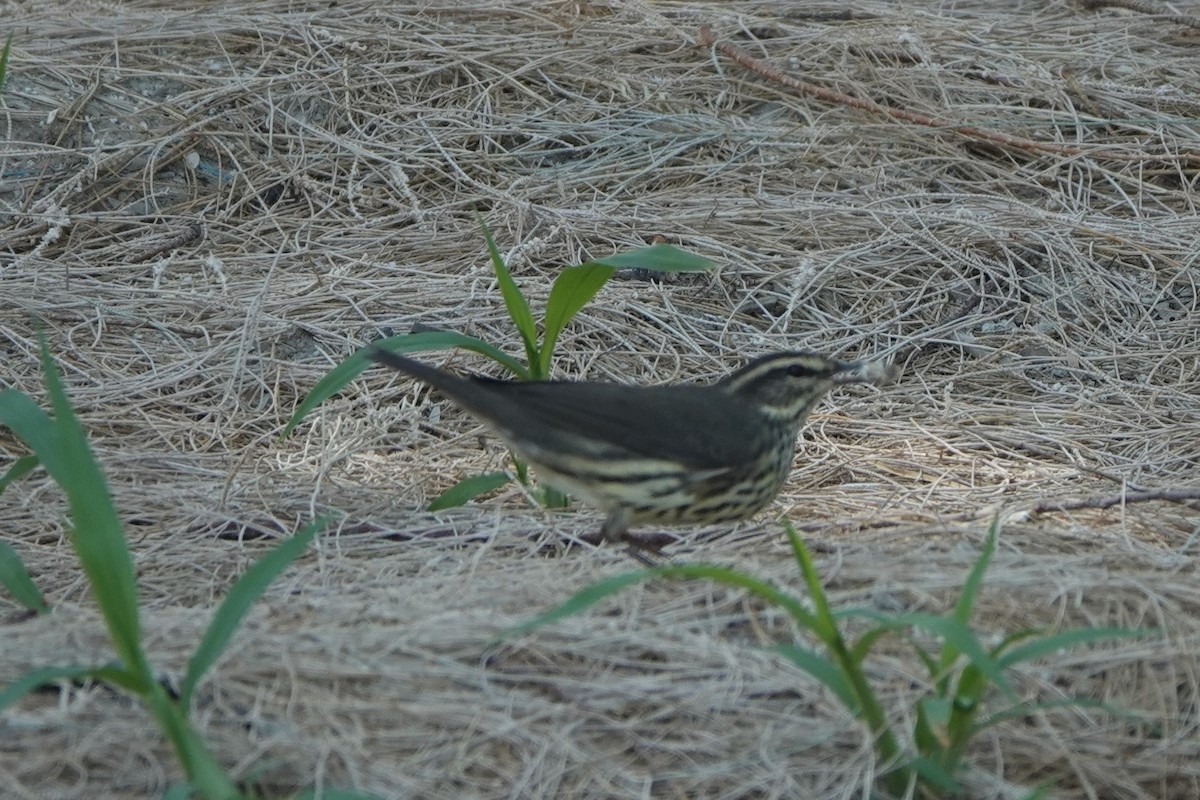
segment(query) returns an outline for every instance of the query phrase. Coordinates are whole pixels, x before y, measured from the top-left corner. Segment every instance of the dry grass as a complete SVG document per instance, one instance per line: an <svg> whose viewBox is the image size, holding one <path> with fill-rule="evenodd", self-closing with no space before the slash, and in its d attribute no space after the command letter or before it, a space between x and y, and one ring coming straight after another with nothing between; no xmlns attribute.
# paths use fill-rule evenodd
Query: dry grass
<svg viewBox="0 0 1200 800"><path fill-rule="evenodd" d="M1200 440L1197 36L1166 16L1070 3L887 2L783 4L743 2L275 3L193 11L163 3L7 5L2 17L16 38L0 112L0 320L6 384L41 397L32 316L41 317L127 522L139 571L150 652L167 674L178 674L221 592L272 541L324 509L344 511L344 522L269 592L199 696L198 723L224 762L274 795L304 784L355 786L388 797L863 797L877 767L861 730L820 687L753 645L790 636L780 619L710 585L645 585L594 612L533 635L485 663L486 640L586 583L629 567L617 552L566 545L598 524L597 513L542 514L511 492L440 516L414 511L459 477L503 464L503 452L467 416L392 375L374 370L284 442L275 438L297 401L327 369L381 329L436 323L516 347L471 212L481 211L531 296L543 299L558 267L661 237L723 263L720 272L663 283L613 282L564 337L558 374L650 382L713 378L761 351L803 346L841 355L902 355L907 370L899 386L842 391L825 403L801 443L801 463L778 505L812 542L836 602L941 611L949 608L994 512L1007 521L979 610L992 633L1038 624L1162 626L1167 637L1060 654L1015 677L1025 697L1089 696L1146 713L1140 721L1081 711L1017 720L983 734L973 755L978 798L1051 778L1064 798L1191 798L1200 794L1197 677L1200 631L1195 504L1156 502L1035 513L1044 504L1135 489L1196 487ZM30 696L0 722L0 795L15 798L155 797L179 773L150 719L125 697L96 686ZM0 597L0 682L36 665L105 659L108 650L65 539L59 494L40 476L0 497L4 529L57 609L49 618L27 619ZM1058 152L1000 146L800 95L692 42L701 23L750 54L811 83L888 106L1066 147ZM767 513L752 526L687 533L672 555L724 563L793 583L779 527ZM917 666L899 645L875 664L895 716L907 715ZM944 323L948 310L975 296L968 314Z"/></svg>

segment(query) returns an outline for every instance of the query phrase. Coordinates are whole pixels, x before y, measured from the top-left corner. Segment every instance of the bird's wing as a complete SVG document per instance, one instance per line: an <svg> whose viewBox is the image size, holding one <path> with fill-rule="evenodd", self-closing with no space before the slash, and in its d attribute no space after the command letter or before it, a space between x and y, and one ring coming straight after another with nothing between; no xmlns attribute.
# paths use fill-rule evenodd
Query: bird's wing
<svg viewBox="0 0 1200 800"><path fill-rule="evenodd" d="M555 382L508 382L474 379L483 403L455 398L486 420L490 417L503 434L546 451L577 452L583 448L598 456L639 456L677 461L697 469L715 469L751 462L760 451L761 421L744 403L711 386L630 387L616 384Z"/></svg>
<svg viewBox="0 0 1200 800"><path fill-rule="evenodd" d="M627 456L655 458L676 461L698 470L718 470L751 462L761 450L761 419L743 402L714 386L633 387L609 383L583 382L509 382L477 377L467 379L391 352L377 349L370 352L370 358L432 385L512 442L522 442L543 452L616 457Z"/></svg>

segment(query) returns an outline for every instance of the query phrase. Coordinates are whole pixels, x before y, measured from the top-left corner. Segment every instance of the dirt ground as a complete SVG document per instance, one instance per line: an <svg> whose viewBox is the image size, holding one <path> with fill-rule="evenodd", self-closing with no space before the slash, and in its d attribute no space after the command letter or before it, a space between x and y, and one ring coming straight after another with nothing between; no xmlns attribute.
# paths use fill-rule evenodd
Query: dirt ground
<svg viewBox="0 0 1200 800"><path fill-rule="evenodd" d="M661 239L720 263L715 272L656 280L621 274L566 330L554 375L646 383L712 380L765 351L800 348L901 362L898 384L840 389L819 407L797 445L797 467L775 505L748 524L679 531L670 558L732 565L802 594L778 518L802 530L836 606L946 613L997 514L1002 536L975 618L985 643L1030 625L1154 627L1159 634L1065 650L1014 670L1011 681L1024 701L1087 697L1131 713L1086 708L1029 714L981 732L970 752L969 797L1018 797L1048 781L1056 798L1184 799L1200 796L1198 713L1200 476L1200 219L1200 33L1186 3L1129 9L1092 2L388 2L228 2L0 2L0 33L13 32L13 52L0 106L0 383L44 401L34 320L39 317L125 521L138 572L147 648L165 678L177 680L214 607L234 579L278 540L322 512L338 520L268 591L197 695L196 724L222 764L270 798L307 786L356 788L386 798L547 797L866 798L880 769L863 728L823 687L765 648L798 636L782 614L710 583L648 583L490 652L496 633L631 565L621 551L578 542L602 521L598 511L540 512L512 487L448 512L421 510L460 477L507 467L505 450L445 399L385 370L370 370L281 439L294 407L328 370L371 338L424 325L460 330L520 354L475 219L482 215L536 310L561 267ZM41 799L158 797L182 775L163 737L134 700L92 684L33 693L0 717L0 797ZM34 619L0 595L0 684L40 665L103 662L112 653L67 539L61 493L40 471L0 495L1 528L55 608ZM920 664L901 640L884 641L869 666L893 719L905 723L927 684ZM477 355L426 354L449 370L498 372ZM0 431L0 471L24 449ZM718 46L697 43L706 24Z"/></svg>

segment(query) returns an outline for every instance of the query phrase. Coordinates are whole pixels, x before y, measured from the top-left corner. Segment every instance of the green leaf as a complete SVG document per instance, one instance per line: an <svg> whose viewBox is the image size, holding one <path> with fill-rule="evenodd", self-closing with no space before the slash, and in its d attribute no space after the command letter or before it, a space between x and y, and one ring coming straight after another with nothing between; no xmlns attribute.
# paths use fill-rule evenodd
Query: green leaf
<svg viewBox="0 0 1200 800"><path fill-rule="evenodd" d="M190 783L205 800L235 800L242 797L227 775L204 744L200 736L188 723L180 706L168 696L162 686L155 682L143 696L144 701L172 745Z"/></svg>
<svg viewBox="0 0 1200 800"><path fill-rule="evenodd" d="M10 53L11 45L13 34L10 32L7 37L3 48L0 52L0 92L2 92L5 80Z"/></svg>
<svg viewBox="0 0 1200 800"><path fill-rule="evenodd" d="M22 478L30 472L40 463L38 458L35 454L30 454L17 459L3 476L0 476L0 496L11 485Z"/></svg>
<svg viewBox="0 0 1200 800"><path fill-rule="evenodd" d="M501 632L493 644L515 637L564 618L580 613L601 600L627 587L657 576L662 568L650 569L626 572L598 582L578 591L564 602L533 618Z"/></svg>
<svg viewBox="0 0 1200 800"><path fill-rule="evenodd" d="M917 757L908 763L907 767L918 775L922 781L947 792L956 792L960 790L960 785L949 772L938 763L932 759L924 757Z"/></svg>
<svg viewBox="0 0 1200 800"><path fill-rule="evenodd" d="M636 268L662 272L700 272L709 270L716 266L716 262L680 249L668 244L661 243L596 259L589 262L619 269Z"/></svg>
<svg viewBox="0 0 1200 800"><path fill-rule="evenodd" d="M60 681L73 681L92 678L100 668L96 666L60 666L39 668L25 673L0 691L0 712L2 712L20 698L33 691Z"/></svg>
<svg viewBox="0 0 1200 800"><path fill-rule="evenodd" d="M162 800L191 800L195 796L196 790L194 786L189 782L171 784L164 793Z"/></svg>
<svg viewBox="0 0 1200 800"><path fill-rule="evenodd" d="M1129 711L1092 698L1074 697L1056 701L1032 702L1019 703L988 717L977 724L972 731L978 732L1006 721L1025 717L1038 712L1081 708L1101 710L1119 718L1141 720L1146 719L1144 715Z"/></svg>
<svg viewBox="0 0 1200 800"><path fill-rule="evenodd" d="M186 673L179 690L180 704L184 709L190 708L193 694L200 680L218 659L229 643L248 610L280 573L306 549L318 531L327 524L327 518L321 517L307 525L294 535L282 541L245 571L232 586L216 611L201 641L189 661Z"/></svg>
<svg viewBox="0 0 1200 800"><path fill-rule="evenodd" d="M836 649L840 643L841 637L832 614L818 574L807 549L798 533L790 522L785 520L784 525L793 554L806 584L813 607L810 629L826 646Z"/></svg>
<svg viewBox="0 0 1200 800"><path fill-rule="evenodd" d="M1060 650L1091 642L1120 638L1137 638L1162 634L1154 629L1130 629L1109 627L1071 629L1043 637L1011 649L995 660L1001 668L1008 668L1025 661L1033 660Z"/></svg>
<svg viewBox="0 0 1200 800"><path fill-rule="evenodd" d="M0 581L21 605L40 614L48 613L50 609L43 596L33 581L17 553L8 543L0 541Z"/></svg>
<svg viewBox="0 0 1200 800"><path fill-rule="evenodd" d="M801 670L807 673L834 692L847 710L853 715L858 716L861 707L849 682L836 664L812 650L798 645L790 644L783 644L770 648L785 657Z"/></svg>
<svg viewBox="0 0 1200 800"><path fill-rule="evenodd" d="M7 471L5 479L17 480L20 476L19 463L31 456L41 463L57 484L62 484L66 468L57 440L57 430L52 419L33 400L23 393L10 389L0 391L0 424L6 426L33 451L33 455L23 457Z"/></svg>
<svg viewBox="0 0 1200 800"><path fill-rule="evenodd" d="M554 281L546 306L544 338L537 367L534 371L536 378L543 379L549 375L551 357L559 335L570 321L596 294L613 274L616 268L595 262L588 263L564 269Z"/></svg>
<svg viewBox="0 0 1200 800"><path fill-rule="evenodd" d="M480 216L479 222L483 231L488 250L506 308L525 346L528 363L531 370L536 370L540 360L537 344L537 332L536 325L527 301L514 281L501 256L488 227Z"/></svg>
<svg viewBox="0 0 1200 800"><path fill-rule="evenodd" d="M914 743L918 752L928 756L942 753L944 748L943 741L938 732L944 730L948 717L949 702L945 700L936 698L925 698L917 702L917 716L914 728Z"/></svg>
<svg viewBox="0 0 1200 800"><path fill-rule="evenodd" d="M73 524L70 538L104 618L117 653L127 668L148 684L154 680L140 643L140 630L137 590L132 559L103 474L93 456L82 429L68 401L53 360L43 337L41 345L43 372L55 417L56 454L50 458L39 452L39 457L53 476L52 462L61 475L54 475L66 494Z"/></svg>
<svg viewBox="0 0 1200 800"><path fill-rule="evenodd" d="M965 626L969 624L974 604L980 591L985 573L995 549L999 530L999 516L995 515L990 526L983 549L973 564L961 589L952 616L958 624ZM958 653L949 642L944 642L939 657L939 666L935 673L936 689L939 694L947 694L950 677L950 667L958 657Z"/></svg>
<svg viewBox="0 0 1200 800"><path fill-rule="evenodd" d="M871 619L880 626L899 632L908 627L916 627L935 633L975 665L985 677L1015 703L1016 696L1001 671L996 661L988 655L971 629L949 618L931 614L919 613L888 615L869 609L857 609L844 614Z"/></svg>
<svg viewBox="0 0 1200 800"><path fill-rule="evenodd" d="M505 472L501 471L471 476L460 481L436 497L427 507L429 511L435 511L462 506L470 500L480 495L494 490L510 482L510 476Z"/></svg>
<svg viewBox="0 0 1200 800"><path fill-rule="evenodd" d="M712 580L721 584L744 589L784 609L802 626L811 629L813 622L812 617L799 600L783 592L772 585L746 574L725 567L707 564L669 564L648 569L624 573L586 587L561 604L527 622L521 623L501 633L497 640L510 638L580 612L606 597L630 585L656 577Z"/></svg>
<svg viewBox="0 0 1200 800"><path fill-rule="evenodd" d="M431 331L392 337L373 343L373 346L399 353L438 350L460 347L490 357L524 380L528 377L528 371L520 362L483 340L452 331ZM281 436L286 436L318 405L341 390L368 367L374 364L368 357L369 348L361 348L331 370L317 383L300 404L285 427Z"/></svg>
<svg viewBox="0 0 1200 800"><path fill-rule="evenodd" d="M981 588L984 575L996 548L999 530L999 516L995 515L988 532L983 549L975 561L961 590L953 614L953 619L961 625L969 625L972 609Z"/></svg>
<svg viewBox="0 0 1200 800"><path fill-rule="evenodd" d="M542 485L538 494L538 498L543 508L550 509L565 509L569 508L571 504L571 500L569 496L548 485Z"/></svg>

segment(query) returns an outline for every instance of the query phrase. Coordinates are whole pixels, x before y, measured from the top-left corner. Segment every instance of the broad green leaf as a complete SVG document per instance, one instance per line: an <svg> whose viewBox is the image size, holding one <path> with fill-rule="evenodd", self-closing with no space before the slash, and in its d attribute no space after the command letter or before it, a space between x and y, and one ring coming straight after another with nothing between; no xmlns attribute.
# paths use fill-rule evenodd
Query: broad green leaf
<svg viewBox="0 0 1200 800"><path fill-rule="evenodd" d="M483 231L488 250L506 308L525 346L529 368L535 371L540 360L537 344L537 328L527 301L514 281L501 256L488 227L480 217L479 222Z"/></svg>
<svg viewBox="0 0 1200 800"><path fill-rule="evenodd" d="M506 367L520 378L528 378L528 371L520 362L483 340L452 331L430 331L391 337L372 343L377 347L398 353L438 350L460 347L489 357ZM363 371L374 363L368 357L369 348L362 348L351 355L327 373L313 388L299 405L285 427L281 436L287 436L303 419L311 411L322 402L340 391Z"/></svg>
<svg viewBox="0 0 1200 800"><path fill-rule="evenodd" d="M137 590L132 559L103 474L93 456L82 429L66 396L53 360L44 339L41 344L43 372L55 417L56 441L62 476L56 477L67 497L72 519L71 540L107 626L115 648L125 667L148 683L154 680L141 647ZM53 460L38 454L48 469Z"/></svg>
<svg viewBox="0 0 1200 800"><path fill-rule="evenodd" d="M555 280L548 298L545 314L544 337L539 360L535 373L535 378L544 379L549 375L550 360L559 335L574 316L589 302L611 277L616 268L593 262L564 269Z"/></svg>
<svg viewBox="0 0 1200 800"><path fill-rule="evenodd" d="M26 608L41 614L46 613L51 610L40 591L33 581L16 551L6 542L0 541L0 581L19 603Z"/></svg>
<svg viewBox="0 0 1200 800"><path fill-rule="evenodd" d="M847 710L853 715L858 716L860 711L860 704L850 683L836 664L812 650L798 645L790 644L783 644L770 648L785 657L801 670L807 673L834 692Z"/></svg>
<svg viewBox="0 0 1200 800"><path fill-rule="evenodd" d="M30 473L40 462L36 455L30 454L17 459L3 476L0 476L0 496L11 485ZM46 421L48 424L48 417Z"/></svg>
<svg viewBox="0 0 1200 800"><path fill-rule="evenodd" d="M662 272L700 272L709 270L716 266L716 262L680 249L668 244L661 243L596 259L589 262L619 269L627 269L638 268Z"/></svg>
<svg viewBox="0 0 1200 800"><path fill-rule="evenodd" d="M471 476L460 481L436 497L428 506L428 511L435 511L462 506L470 500L480 495L494 490L510 482L510 478L507 473L501 471Z"/></svg>
<svg viewBox="0 0 1200 800"><path fill-rule="evenodd" d="M247 569L232 586L216 611L201 641L189 661L186 673L179 690L180 704L185 709L190 708L194 691L206 672L213 666L229 643L249 608L288 565L303 553L317 533L327 524L327 518L322 517L308 524L297 533L281 542Z"/></svg>

